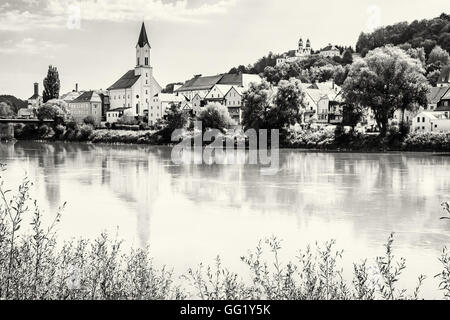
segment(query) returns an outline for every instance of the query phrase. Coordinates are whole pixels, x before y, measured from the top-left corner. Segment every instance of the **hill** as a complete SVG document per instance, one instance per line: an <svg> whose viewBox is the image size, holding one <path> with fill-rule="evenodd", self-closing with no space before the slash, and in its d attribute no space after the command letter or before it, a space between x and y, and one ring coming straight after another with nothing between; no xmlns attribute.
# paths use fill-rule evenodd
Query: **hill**
<svg viewBox="0 0 450 320"><path fill-rule="evenodd" d="M356 52L363 56L370 50L389 44L397 45L408 44L414 48L418 48L423 47L427 57L435 46L438 45L448 52L450 52L450 15L443 13L438 17L431 19L416 20L410 23L406 22L402 22L380 28L371 33L361 33L356 45Z"/></svg>
<svg viewBox="0 0 450 320"><path fill-rule="evenodd" d="M19 99L14 96L10 95L0 95L0 103L3 102L4 102L12 107L14 112L17 114L17 111L22 108L27 108L28 102L20 99Z"/></svg>

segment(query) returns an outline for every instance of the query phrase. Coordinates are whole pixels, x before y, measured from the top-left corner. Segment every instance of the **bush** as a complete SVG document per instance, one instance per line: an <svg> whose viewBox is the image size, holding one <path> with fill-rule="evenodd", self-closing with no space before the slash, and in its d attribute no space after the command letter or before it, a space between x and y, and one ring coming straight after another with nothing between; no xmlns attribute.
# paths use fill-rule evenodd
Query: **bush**
<svg viewBox="0 0 450 320"><path fill-rule="evenodd" d="M342 265L343 251L337 249L333 240L301 250L293 261L281 262L282 248L280 239L273 237L260 241L255 250L249 252L240 259L249 271L247 280L222 266L221 260L218 256L213 267L200 265L196 269L191 268L178 280L186 280L184 288L176 284L172 273L156 267L147 249L124 249L123 242L102 233L93 241L84 239L60 243L56 231L64 206L56 213L52 222L47 226L40 210L30 196L31 181L25 177L17 193L7 192L0 175L0 192L2 196L0 210L0 300L13 300L87 300L196 299L221 300L364 300L381 299L388 300L420 298L420 290L426 277L419 274L416 286L411 292L401 288L399 284L406 267L405 259L394 256L394 238L392 234L388 237L383 254L370 261L366 260L353 264L352 277L349 281L344 280ZM445 247L439 259L443 271L435 276L439 281L439 287L445 297L450 297L450 253ZM23 222L26 218L32 221L31 227L24 231Z"/></svg>
<svg viewBox="0 0 450 320"><path fill-rule="evenodd" d="M94 129L91 125L87 124L85 124L80 127L79 136L79 140L83 141L87 141L92 134L93 134L94 130Z"/></svg>
<svg viewBox="0 0 450 320"><path fill-rule="evenodd" d="M83 120L84 124L90 125L94 127L95 127L96 123L95 119L93 118L95 117L88 115L90 116L85 117Z"/></svg>
<svg viewBox="0 0 450 320"><path fill-rule="evenodd" d="M211 129L219 129L222 133L223 131L236 123L233 120L230 116L227 107L217 103L212 104L208 104L205 108L203 108L198 117L198 121L202 121L202 125L204 129L210 128Z"/></svg>

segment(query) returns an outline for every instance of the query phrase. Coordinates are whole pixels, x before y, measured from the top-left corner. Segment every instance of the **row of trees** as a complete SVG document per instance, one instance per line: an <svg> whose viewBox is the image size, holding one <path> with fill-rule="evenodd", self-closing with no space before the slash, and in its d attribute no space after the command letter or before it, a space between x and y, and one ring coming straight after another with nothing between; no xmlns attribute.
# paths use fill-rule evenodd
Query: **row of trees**
<svg viewBox="0 0 450 320"><path fill-rule="evenodd" d="M346 124L353 126L360 122L368 110L372 111L382 136L387 132L389 120L393 118L394 111L399 110L403 113L408 110L413 110L427 103L426 96L430 86L426 77L423 64L419 57L412 57L416 51L408 52L398 47L386 46L371 51L362 59L357 60L350 66L346 68L345 73L341 80L345 105L344 110ZM304 94L299 80L291 76L290 80L279 80L278 89L275 94L269 83L265 81L258 85L252 85L244 95L243 124L245 128L274 128L281 129L285 132L290 124L301 121L304 108Z"/></svg>

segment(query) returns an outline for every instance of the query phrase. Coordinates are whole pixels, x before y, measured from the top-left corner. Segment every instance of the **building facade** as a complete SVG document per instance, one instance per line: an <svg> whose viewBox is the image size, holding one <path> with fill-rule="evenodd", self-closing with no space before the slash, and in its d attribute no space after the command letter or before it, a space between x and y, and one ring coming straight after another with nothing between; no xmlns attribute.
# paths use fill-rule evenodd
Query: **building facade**
<svg viewBox="0 0 450 320"><path fill-rule="evenodd" d="M102 100L100 96L94 91L86 91L78 97L72 101L68 103L67 110L69 114L73 117L76 122L82 123L85 118L89 116L93 118L96 123L100 123L102 120Z"/></svg>
<svg viewBox="0 0 450 320"><path fill-rule="evenodd" d="M336 56L340 56L340 50L333 45L329 44L329 45L322 49L319 54L320 56L325 57L332 58Z"/></svg>
<svg viewBox="0 0 450 320"><path fill-rule="evenodd" d="M153 76L153 69L151 65L151 47L147 35L144 22L142 25L136 49L136 68L127 72L118 80L108 88L110 109L114 109L123 108L124 112L126 116L144 116L148 114L151 100L155 95L161 92L162 88Z"/></svg>
<svg viewBox="0 0 450 320"><path fill-rule="evenodd" d="M437 111L431 112L423 111L415 116L412 125L412 130L413 132L417 131L422 132L450 132L450 112L435 112Z"/></svg>
<svg viewBox="0 0 450 320"><path fill-rule="evenodd" d="M171 94L163 93L157 93L152 99L150 103L150 108L148 113L149 123L151 125L156 124L157 120L164 117L168 109L170 109L171 105L174 104L181 108L183 103L187 102L187 99L182 95Z"/></svg>
<svg viewBox="0 0 450 320"><path fill-rule="evenodd" d="M39 85L38 83L34 83L34 94L27 100L28 106L28 108L35 109L37 109L42 106L43 102L43 100L42 96L39 95Z"/></svg>

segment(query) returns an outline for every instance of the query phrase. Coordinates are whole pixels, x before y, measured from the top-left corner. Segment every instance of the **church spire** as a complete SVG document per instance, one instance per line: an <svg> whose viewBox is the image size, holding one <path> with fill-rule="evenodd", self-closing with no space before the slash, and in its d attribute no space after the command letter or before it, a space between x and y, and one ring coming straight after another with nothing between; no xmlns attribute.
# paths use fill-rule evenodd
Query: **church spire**
<svg viewBox="0 0 450 320"><path fill-rule="evenodd" d="M150 48L150 43L149 43L146 31L144 22L143 21L142 25L138 42L138 46L142 48L143 46L144 48L145 44L148 44Z"/></svg>

